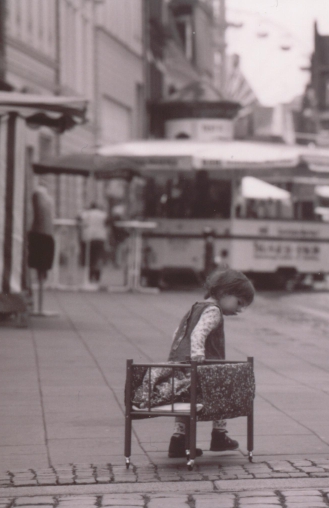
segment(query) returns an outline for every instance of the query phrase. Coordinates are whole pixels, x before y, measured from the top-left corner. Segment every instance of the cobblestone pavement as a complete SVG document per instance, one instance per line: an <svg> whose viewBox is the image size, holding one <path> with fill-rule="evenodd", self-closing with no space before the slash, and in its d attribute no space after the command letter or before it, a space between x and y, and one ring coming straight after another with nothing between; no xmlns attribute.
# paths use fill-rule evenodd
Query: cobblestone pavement
<svg viewBox="0 0 329 508"><path fill-rule="evenodd" d="M0 508L29 507L75 508L108 507L178 508L182 507L199 508L217 507L226 508L270 507L293 508L320 508L329 507L329 488L315 487L307 488L307 481L323 480L325 486L329 477L329 458L317 459L304 459L265 461L226 466L205 464L197 464L192 472L187 471L184 464L168 464L161 466L150 464L139 466L132 465L128 471L123 465L107 464L73 464L37 470L8 471L0 473ZM270 487L261 481L271 480L274 485L281 479L286 485L280 488ZM236 480L248 480L248 487L240 489L236 487ZM305 482L303 486L293 487L289 486L289 478L292 483L297 479ZM113 485L118 492L106 493L106 485ZM91 490L98 486L97 493L84 493L83 488ZM73 493L63 493L63 489L70 491L73 487L77 490ZM223 489L221 485L222 480L227 480ZM58 488L58 495L51 491Z"/></svg>
<svg viewBox="0 0 329 508"><path fill-rule="evenodd" d="M329 458L317 459L313 460L307 459L262 461L246 462L242 465L235 464L225 466L207 463L201 464L196 463L193 471L189 472L184 464L167 464L160 466L149 464L138 466L132 464L128 471L124 465L106 464L72 464L37 470L31 469L20 471L8 471L0 473L0 487L4 488L8 487L70 485L81 485L119 483L125 483L191 481L246 480L282 478L329 478Z"/></svg>
<svg viewBox="0 0 329 508"><path fill-rule="evenodd" d="M37 496L0 499L0 508L29 507L77 508L128 507L157 508L211 508L215 507L226 508L249 508L253 507L268 508L276 507L293 508L323 508L329 506L329 489L320 490L310 489L305 491L287 490L275 490L251 491L240 493L215 493L185 495L165 494L161 493L155 494L115 494L67 496Z"/></svg>

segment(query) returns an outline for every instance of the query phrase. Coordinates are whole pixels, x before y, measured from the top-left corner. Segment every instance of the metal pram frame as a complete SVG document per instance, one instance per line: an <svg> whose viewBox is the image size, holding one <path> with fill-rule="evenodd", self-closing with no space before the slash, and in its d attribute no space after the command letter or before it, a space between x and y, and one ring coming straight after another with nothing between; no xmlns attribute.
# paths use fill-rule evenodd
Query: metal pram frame
<svg viewBox="0 0 329 508"><path fill-rule="evenodd" d="M212 360L207 360L203 363L198 363L194 360L189 363L144 363L134 364L132 359L127 360L126 367L125 410L125 441L124 452L127 470L130 465L132 421L143 418L151 418L160 416L169 417L184 416L188 422L185 442L187 466L188 470L192 470L194 466L196 455L196 427L198 414L197 413L197 368L203 365L219 364L250 364L253 374L253 367L254 361L253 357L248 357L246 361ZM147 368L150 382L151 368L162 368L171 369L172 393L169 411L164 411L163 406L151 407L151 383L149 382L149 387L148 400L146 409L141 410L133 406L133 372L135 368ZM190 370L191 374L190 402L188 411L180 411L175 408L174 395L174 379L175 369L186 370ZM254 406L252 402L250 412L242 416L247 416L247 441L248 459L252 463L254 440Z"/></svg>

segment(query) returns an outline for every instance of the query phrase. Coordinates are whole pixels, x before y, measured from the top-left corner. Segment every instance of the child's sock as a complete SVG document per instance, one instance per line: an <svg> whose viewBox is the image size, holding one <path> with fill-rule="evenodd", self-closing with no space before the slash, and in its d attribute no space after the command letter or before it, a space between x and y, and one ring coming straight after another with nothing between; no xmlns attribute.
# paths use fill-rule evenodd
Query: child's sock
<svg viewBox="0 0 329 508"><path fill-rule="evenodd" d="M184 435L185 435L186 429L185 423L181 422L175 422L174 426L174 430L173 435L177 436Z"/></svg>
<svg viewBox="0 0 329 508"><path fill-rule="evenodd" d="M227 423L226 420L214 420L213 423L213 430L217 430L219 432L226 432L226 427Z"/></svg>

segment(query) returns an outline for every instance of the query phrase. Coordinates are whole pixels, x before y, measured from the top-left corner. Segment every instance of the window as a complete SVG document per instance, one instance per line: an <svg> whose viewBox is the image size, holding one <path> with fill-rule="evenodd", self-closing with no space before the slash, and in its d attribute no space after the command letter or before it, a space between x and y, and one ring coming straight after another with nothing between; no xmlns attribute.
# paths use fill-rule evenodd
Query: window
<svg viewBox="0 0 329 508"><path fill-rule="evenodd" d="M206 171L198 171L193 179L182 174L177 174L170 177L161 176L156 178L150 177L147 181L145 188L145 217L151 217L182 218L230 218L231 192L231 183L227 181L217 180L212 180Z"/></svg>

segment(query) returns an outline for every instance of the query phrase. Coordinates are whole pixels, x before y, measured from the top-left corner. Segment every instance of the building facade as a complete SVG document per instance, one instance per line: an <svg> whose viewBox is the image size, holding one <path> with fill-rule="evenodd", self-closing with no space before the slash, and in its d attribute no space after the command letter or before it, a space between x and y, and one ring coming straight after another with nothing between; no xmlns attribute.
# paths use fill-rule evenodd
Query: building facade
<svg viewBox="0 0 329 508"><path fill-rule="evenodd" d="M46 128L27 132L27 155L29 163L41 161L49 156L70 153L83 150L91 151L99 144L123 141L144 136L143 114L144 100L143 5L143 0L9 0L1 2L3 8L3 43L1 47L1 78L15 91L26 93L49 94L83 97L89 99L88 122L60 136ZM64 175L58 176L46 176L47 184L56 201L56 215L60 217L73 218L86 203L87 196L86 183L82 177ZM99 187L97 198L103 197Z"/></svg>
<svg viewBox="0 0 329 508"><path fill-rule="evenodd" d="M40 162L50 156L85 151L90 152L100 145L116 143L141 138L164 136L152 118L152 108L155 103L168 99L172 94L198 80L213 86L214 77L213 0L2 0L0 15L1 36L0 43L0 88L8 87L19 92L83 97L89 99L88 122L60 136L46 128L27 132L27 163ZM49 189L55 200L57 217L73 218L90 201L90 187L83 177L64 175L58 176L50 175L46 177ZM96 188L98 201L102 199L104 186L100 185Z"/></svg>

